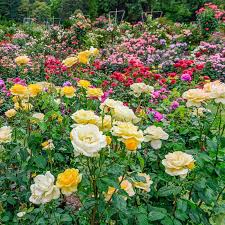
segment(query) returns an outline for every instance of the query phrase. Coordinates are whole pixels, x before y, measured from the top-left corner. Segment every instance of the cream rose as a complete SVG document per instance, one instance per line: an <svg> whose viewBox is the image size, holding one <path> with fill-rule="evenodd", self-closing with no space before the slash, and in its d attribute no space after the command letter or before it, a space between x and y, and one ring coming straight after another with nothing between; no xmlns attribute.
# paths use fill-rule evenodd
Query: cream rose
<svg viewBox="0 0 225 225"><path fill-rule="evenodd" d="M0 128L0 144L5 143L9 143L11 141L12 131L11 127L7 126L4 126Z"/></svg>
<svg viewBox="0 0 225 225"><path fill-rule="evenodd" d="M44 120L44 116L46 116L42 113L35 113L31 116L34 118L40 121L43 121Z"/></svg>
<svg viewBox="0 0 225 225"><path fill-rule="evenodd" d="M151 126L149 126L144 132L145 136L144 137L144 141L146 142L150 142L152 147L152 148L156 149L160 149L162 144L162 141L160 140L166 140L170 137L169 136L166 132L165 133L161 127Z"/></svg>
<svg viewBox="0 0 225 225"><path fill-rule="evenodd" d="M207 84L205 84L203 90L208 93L209 93L210 98L215 99L216 104L217 103L220 103L225 104L225 84L221 82L218 79L217 81L211 82Z"/></svg>
<svg viewBox="0 0 225 225"><path fill-rule="evenodd" d="M17 112L15 109L9 109L11 110L7 110L5 113L5 114L7 118L11 118L15 116Z"/></svg>
<svg viewBox="0 0 225 225"><path fill-rule="evenodd" d="M165 167L165 172L170 175L173 176L180 176L181 178L185 178L190 170L194 168L194 164L195 160L194 160L193 156L180 151L175 151L177 152L170 153L165 156L165 159L162 160L162 163Z"/></svg>
<svg viewBox="0 0 225 225"><path fill-rule="evenodd" d="M133 94L137 97L138 97L143 93L150 93L155 89L151 86L147 85L144 83L135 83L130 86L130 87L132 91L132 95Z"/></svg>
<svg viewBox="0 0 225 225"><path fill-rule="evenodd" d="M100 109L106 113L107 113L112 109L113 109L118 106L123 106L123 103L121 101L117 101L112 99L107 98L102 104L101 102Z"/></svg>
<svg viewBox="0 0 225 225"><path fill-rule="evenodd" d="M183 93L182 97L187 100L186 106L189 107L193 106L200 107L203 102L209 99L209 94L204 91L205 90L199 89L191 89Z"/></svg>
<svg viewBox="0 0 225 225"><path fill-rule="evenodd" d="M98 119L98 116L94 114L94 112L90 110L83 110L83 109L78 111L73 114L72 114L71 118L76 122L74 123L81 124L96 124Z"/></svg>
<svg viewBox="0 0 225 225"><path fill-rule="evenodd" d="M126 106L122 106L118 105L114 108L112 115L115 120L120 121L127 122L131 122L136 123L140 121L140 119L134 114L133 110Z"/></svg>
<svg viewBox="0 0 225 225"><path fill-rule="evenodd" d="M31 195L29 199L29 201L35 204L44 204L50 202L51 200L59 198L60 194L59 188L55 185L54 184L55 179L53 175L48 171L47 171L45 175L39 175L34 178L34 181L35 183L31 185L30 190L31 188Z"/></svg>
<svg viewBox="0 0 225 225"><path fill-rule="evenodd" d="M106 136L102 134L102 133L96 125L91 124L88 124L84 125L79 125L72 130L71 133L71 141L74 148L74 151L75 155L83 154L84 155L90 157L96 156L97 153L103 148L107 146Z"/></svg>
<svg viewBox="0 0 225 225"><path fill-rule="evenodd" d="M99 128L100 130L105 131L109 131L112 127L112 119L110 115L106 115L102 118L103 117L98 117L97 123L96 124Z"/></svg>

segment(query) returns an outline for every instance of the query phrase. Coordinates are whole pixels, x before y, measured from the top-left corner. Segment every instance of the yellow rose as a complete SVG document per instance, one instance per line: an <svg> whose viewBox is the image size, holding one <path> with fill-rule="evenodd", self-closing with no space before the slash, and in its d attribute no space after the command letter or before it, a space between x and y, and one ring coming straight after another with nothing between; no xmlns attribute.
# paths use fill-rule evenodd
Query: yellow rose
<svg viewBox="0 0 225 225"><path fill-rule="evenodd" d="M134 187L141 189L147 192L151 191L150 190L150 187L153 182L150 177L150 176L144 173L138 173L138 176L143 178L145 179L145 183L144 181L134 181L133 184Z"/></svg>
<svg viewBox="0 0 225 225"><path fill-rule="evenodd" d="M5 143L9 143L11 141L12 131L11 127L7 126L4 126L0 128L0 144Z"/></svg>
<svg viewBox="0 0 225 225"><path fill-rule="evenodd" d="M43 150L53 150L55 147L53 143L52 139L50 139L46 141L41 144Z"/></svg>
<svg viewBox="0 0 225 225"><path fill-rule="evenodd" d="M102 118L103 117L98 117L98 119L96 123L96 124L99 128L100 130L105 131L109 131L112 127L112 119L110 115L106 115Z"/></svg>
<svg viewBox="0 0 225 225"><path fill-rule="evenodd" d="M25 111L30 111L33 107L33 105L29 103L25 102L20 102L22 103L17 102L14 104L14 108L17 110L20 110L18 109Z"/></svg>
<svg viewBox="0 0 225 225"><path fill-rule="evenodd" d="M90 85L91 87L91 83L87 80L80 80L77 82L79 87L88 88Z"/></svg>
<svg viewBox="0 0 225 225"><path fill-rule="evenodd" d="M65 59L65 61L64 59L62 63L67 67L72 67L77 61L77 57L69 57Z"/></svg>
<svg viewBox="0 0 225 225"><path fill-rule="evenodd" d="M110 145L112 141L111 137L110 136L106 136L106 139L107 145Z"/></svg>
<svg viewBox="0 0 225 225"><path fill-rule="evenodd" d="M126 145L126 143L129 144L134 146L134 138L137 142L138 147L140 147L140 143L144 140L143 133L140 129L138 132L138 127L129 122L117 122L112 128L112 133L113 135L119 137Z"/></svg>
<svg viewBox="0 0 225 225"><path fill-rule="evenodd" d="M102 90L103 89L97 88L87 88L87 92L86 92L88 97L92 97L99 98L104 94Z"/></svg>
<svg viewBox="0 0 225 225"><path fill-rule="evenodd" d="M97 48L91 47L89 51L90 51L91 54L95 56L99 54L99 50Z"/></svg>
<svg viewBox="0 0 225 225"><path fill-rule="evenodd" d="M25 65L29 63L30 59L26 56L19 56L15 58L15 60L16 64L22 66L20 65Z"/></svg>
<svg viewBox="0 0 225 225"><path fill-rule="evenodd" d="M187 104L186 102L187 107L196 106L196 107L200 107L203 102L209 99L209 94L204 91L205 90L199 89L191 89L183 93L182 97L187 100Z"/></svg>
<svg viewBox="0 0 225 225"><path fill-rule="evenodd" d="M64 86L66 87L62 87L61 92L62 95L64 96L64 94L67 98L71 98L75 96L75 88L71 86Z"/></svg>
<svg viewBox="0 0 225 225"><path fill-rule="evenodd" d="M144 132L145 135L144 140L146 142L151 142L151 144L152 148L156 149L160 149L162 144L162 141L160 140L166 140L170 137L169 136L166 132L165 133L161 127L151 126L149 126Z"/></svg>
<svg viewBox="0 0 225 225"><path fill-rule="evenodd" d="M107 201L107 202L111 200L112 198L112 196L115 192L116 194L117 189L116 191L116 188L112 187L108 187L108 189L107 193L104 193L105 201Z"/></svg>
<svg viewBox="0 0 225 225"><path fill-rule="evenodd" d="M94 114L94 112L90 110L82 110L84 109L76 111L74 114L72 114L71 118L78 124L96 124L98 119L98 116Z"/></svg>
<svg viewBox="0 0 225 225"><path fill-rule="evenodd" d="M11 109L7 111L6 110L5 114L7 118L11 118L15 116L17 112L15 109Z"/></svg>
<svg viewBox="0 0 225 225"><path fill-rule="evenodd" d="M139 141L138 141L134 138L128 138L130 139L125 139L124 142L125 145L127 150L132 151L136 151L138 147L139 143Z"/></svg>
<svg viewBox="0 0 225 225"><path fill-rule="evenodd" d="M14 84L10 89L11 94L14 95L22 97L26 96L28 94L28 90L27 87L20 84Z"/></svg>
<svg viewBox="0 0 225 225"><path fill-rule="evenodd" d="M36 97L40 92L41 94L42 89L41 85L37 84L32 84L28 85L29 96L30 95L32 97Z"/></svg>
<svg viewBox="0 0 225 225"><path fill-rule="evenodd" d="M78 52L78 56L77 57L80 63L87 64L89 63L89 57L91 54L91 52L87 50L79 53Z"/></svg>
<svg viewBox="0 0 225 225"><path fill-rule="evenodd" d="M121 189L122 189L131 197L135 195L135 193L133 189L132 183L127 180L123 180L120 185ZM122 177L120 177L119 179L121 182Z"/></svg>
<svg viewBox="0 0 225 225"><path fill-rule="evenodd" d="M180 176L181 178L185 178L190 170L194 168L194 164L195 160L194 160L193 156L180 151L175 151L177 152L170 153L165 156L165 159L162 160L162 163L165 167L165 172L170 175L173 176Z"/></svg>
<svg viewBox="0 0 225 225"><path fill-rule="evenodd" d="M67 169L62 173L59 174L57 178L56 185L57 187L61 189L62 193L67 196L71 194L76 191L77 191L78 184L80 183L82 179L82 175L80 174L78 169L71 168L73 169Z"/></svg>

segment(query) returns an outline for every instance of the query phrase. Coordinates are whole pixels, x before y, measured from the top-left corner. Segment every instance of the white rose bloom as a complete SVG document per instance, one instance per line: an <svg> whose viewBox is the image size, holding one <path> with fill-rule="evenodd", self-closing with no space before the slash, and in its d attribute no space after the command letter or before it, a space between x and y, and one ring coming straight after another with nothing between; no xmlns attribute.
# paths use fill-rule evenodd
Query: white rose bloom
<svg viewBox="0 0 225 225"><path fill-rule="evenodd" d="M30 186L32 187L30 187L32 195L30 196L29 201L35 204L44 204L51 201L51 200L59 198L60 194L59 188L55 185L54 184L55 179L53 175L48 171L47 171L45 175L39 175L34 178L34 182L36 182Z"/></svg>
<svg viewBox="0 0 225 225"><path fill-rule="evenodd" d="M19 212L18 214L17 212L17 217L21 218L22 217L27 213L25 212Z"/></svg>
<svg viewBox="0 0 225 225"><path fill-rule="evenodd" d="M103 112L103 109L105 113L109 112L112 108L113 109L118 106L123 106L123 102L114 100L112 99L107 98L102 104L101 102L100 108Z"/></svg>
<svg viewBox="0 0 225 225"><path fill-rule="evenodd" d="M11 127L7 126L4 126L0 128L0 144L3 143L9 143L11 140L12 131Z"/></svg>
<svg viewBox="0 0 225 225"><path fill-rule="evenodd" d="M151 126L149 126L144 132L144 134L146 134L144 138L144 141L147 142L151 142L151 144L152 148L156 149L160 149L162 144L162 141L160 140L166 140L170 137L169 136L166 132L165 133L161 127Z"/></svg>
<svg viewBox="0 0 225 225"><path fill-rule="evenodd" d="M134 114L133 110L126 106L116 106L113 111L113 118L118 121L127 122L131 122L136 123L140 121L140 119Z"/></svg>
<svg viewBox="0 0 225 225"><path fill-rule="evenodd" d="M95 156L102 148L106 147L107 143L106 140L106 136L102 134L102 133L96 125L91 124L88 124L84 125L79 125L72 130L71 133L71 141L74 148L74 152L76 156L77 155L82 154L86 156L91 157Z"/></svg>
<svg viewBox="0 0 225 225"><path fill-rule="evenodd" d="M216 104L217 103L220 103L225 104L225 84L221 82L218 79L217 81L211 82L204 85L204 89L203 90L208 93L209 93L210 98L215 99Z"/></svg>
<svg viewBox="0 0 225 225"><path fill-rule="evenodd" d="M130 87L132 91L133 94L137 97L138 97L143 93L150 93L155 89L151 86L147 85L144 83L135 83L130 86Z"/></svg>
<svg viewBox="0 0 225 225"><path fill-rule="evenodd" d="M194 168L195 165L194 164L195 160L194 160L193 156L180 151L175 151L177 152L170 153L165 156L165 159L162 160L162 163L165 167L165 172L170 175L173 176L180 176L181 178L185 178L190 170Z"/></svg>

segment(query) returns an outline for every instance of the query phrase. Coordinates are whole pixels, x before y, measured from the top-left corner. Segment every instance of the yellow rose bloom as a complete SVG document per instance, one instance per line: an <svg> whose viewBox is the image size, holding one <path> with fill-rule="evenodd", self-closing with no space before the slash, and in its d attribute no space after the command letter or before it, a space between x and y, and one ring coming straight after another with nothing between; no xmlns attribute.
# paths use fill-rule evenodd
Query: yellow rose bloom
<svg viewBox="0 0 225 225"><path fill-rule="evenodd" d="M29 103L25 102L22 102L21 104L18 102L14 104L14 108L17 110L20 110L18 109L25 111L30 111L33 107L33 105Z"/></svg>
<svg viewBox="0 0 225 225"><path fill-rule="evenodd" d="M71 86L64 86L66 87L62 87L61 89L61 93L64 97L64 94L67 98L71 98L75 96L75 88Z"/></svg>
<svg viewBox="0 0 225 225"><path fill-rule="evenodd" d="M27 56L23 55L25 56L19 56L15 58L15 61L18 66L19 64L19 66L28 64L30 60Z"/></svg>
<svg viewBox="0 0 225 225"><path fill-rule="evenodd" d="M132 183L127 180L123 180L120 185L121 189L122 189L131 197L135 195L135 193L133 189ZM122 177L120 177L119 179L121 182Z"/></svg>
<svg viewBox="0 0 225 225"><path fill-rule="evenodd" d="M73 113L71 117L76 123L77 124L96 124L98 119L98 116L94 114L94 112L90 110L82 110L84 109L76 111L74 114Z"/></svg>
<svg viewBox="0 0 225 225"><path fill-rule="evenodd" d="M128 138L130 139L125 139L124 142L125 145L127 150L132 151L136 151L137 147L138 149L139 142L140 141L138 141L134 138Z"/></svg>
<svg viewBox="0 0 225 225"><path fill-rule="evenodd" d="M15 116L17 112L15 109L11 109L5 112L5 116L8 118L11 118Z"/></svg>
<svg viewBox="0 0 225 225"><path fill-rule="evenodd" d="M106 139L107 145L110 145L112 141L111 137L110 136L106 136Z"/></svg>
<svg viewBox="0 0 225 225"><path fill-rule="evenodd" d="M150 176L144 173L138 173L139 178L140 177L144 177L145 178L145 182L141 181L134 181L133 184L134 187L137 188L141 189L147 192L151 191L150 190L150 187L153 182L150 177Z"/></svg>
<svg viewBox="0 0 225 225"><path fill-rule="evenodd" d="M55 147L53 143L52 139L50 139L46 141L41 144L43 150L53 150Z"/></svg>
<svg viewBox="0 0 225 225"><path fill-rule="evenodd" d="M65 59L65 61L64 59L62 63L67 67L71 67L78 61L77 57L69 57Z"/></svg>
<svg viewBox="0 0 225 225"><path fill-rule="evenodd" d="M32 97L36 97L40 92L41 94L42 88L42 86L38 84L32 84L28 85L29 96L30 95Z"/></svg>
<svg viewBox="0 0 225 225"><path fill-rule="evenodd" d="M88 88L90 85L91 87L91 83L87 80L80 80L77 82L79 87Z"/></svg>
<svg viewBox="0 0 225 225"><path fill-rule="evenodd" d="M116 188L112 187L108 187L108 190L105 194L104 192L105 201L110 201L112 197L113 194L117 191Z"/></svg>
<svg viewBox="0 0 225 225"><path fill-rule="evenodd" d="M88 64L89 62L89 57L91 54L91 52L87 50L79 53L78 52L78 56L77 57L79 62L84 64Z"/></svg>
<svg viewBox="0 0 225 225"><path fill-rule="evenodd" d="M89 51L90 51L91 54L95 56L99 54L99 50L97 48L91 47Z"/></svg>
<svg viewBox="0 0 225 225"><path fill-rule="evenodd" d="M11 94L14 95L22 97L26 96L28 94L28 90L27 87L20 84L14 84L10 89Z"/></svg>
<svg viewBox="0 0 225 225"><path fill-rule="evenodd" d="M99 98L104 94L102 90L103 89L97 88L87 88L87 92L86 92L88 97L92 97Z"/></svg>
<svg viewBox="0 0 225 225"><path fill-rule="evenodd" d="M69 195L76 191L77 191L78 184L80 183L82 179L82 175L80 174L78 169L71 168L73 169L67 169L62 173L59 174L57 178L56 185L59 189L60 188L63 194L68 196Z"/></svg>
<svg viewBox="0 0 225 225"><path fill-rule="evenodd" d="M113 126L112 131L112 133L113 135L119 137L126 145L127 143L127 147L136 147L136 144L139 148L141 142L144 140L143 133L140 129L138 132L138 127L129 122L118 122ZM136 141L134 144L134 140Z"/></svg>

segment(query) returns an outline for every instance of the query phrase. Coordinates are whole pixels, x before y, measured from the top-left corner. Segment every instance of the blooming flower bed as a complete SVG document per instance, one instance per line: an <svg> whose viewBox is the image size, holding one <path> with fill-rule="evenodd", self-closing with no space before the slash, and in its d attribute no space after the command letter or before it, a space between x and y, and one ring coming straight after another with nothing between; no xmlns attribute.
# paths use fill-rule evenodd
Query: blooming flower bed
<svg viewBox="0 0 225 225"><path fill-rule="evenodd" d="M28 33L24 27L17 27L13 35L5 35L0 44L0 147L1 173L0 220L2 224L80 224L84 225L109 224L159 224L166 225L197 224L212 224L221 225L225 223L224 174L225 163L224 138L225 122L224 118L225 86L223 82L225 65L224 41L207 39L195 45L190 42L190 31L187 38L187 28L177 24L169 26L152 23L153 27L159 26L153 32L148 22L134 25L124 23L117 26L108 26L107 21L104 17L99 18L91 25L89 20L79 13L78 20L69 30L54 26L49 30L40 29L41 35ZM222 11L216 8L216 15L223 16ZM87 21L82 25L80 19ZM176 30L179 25L179 36ZM203 7L198 13L204 12ZM90 46L95 43L95 47Z"/></svg>

